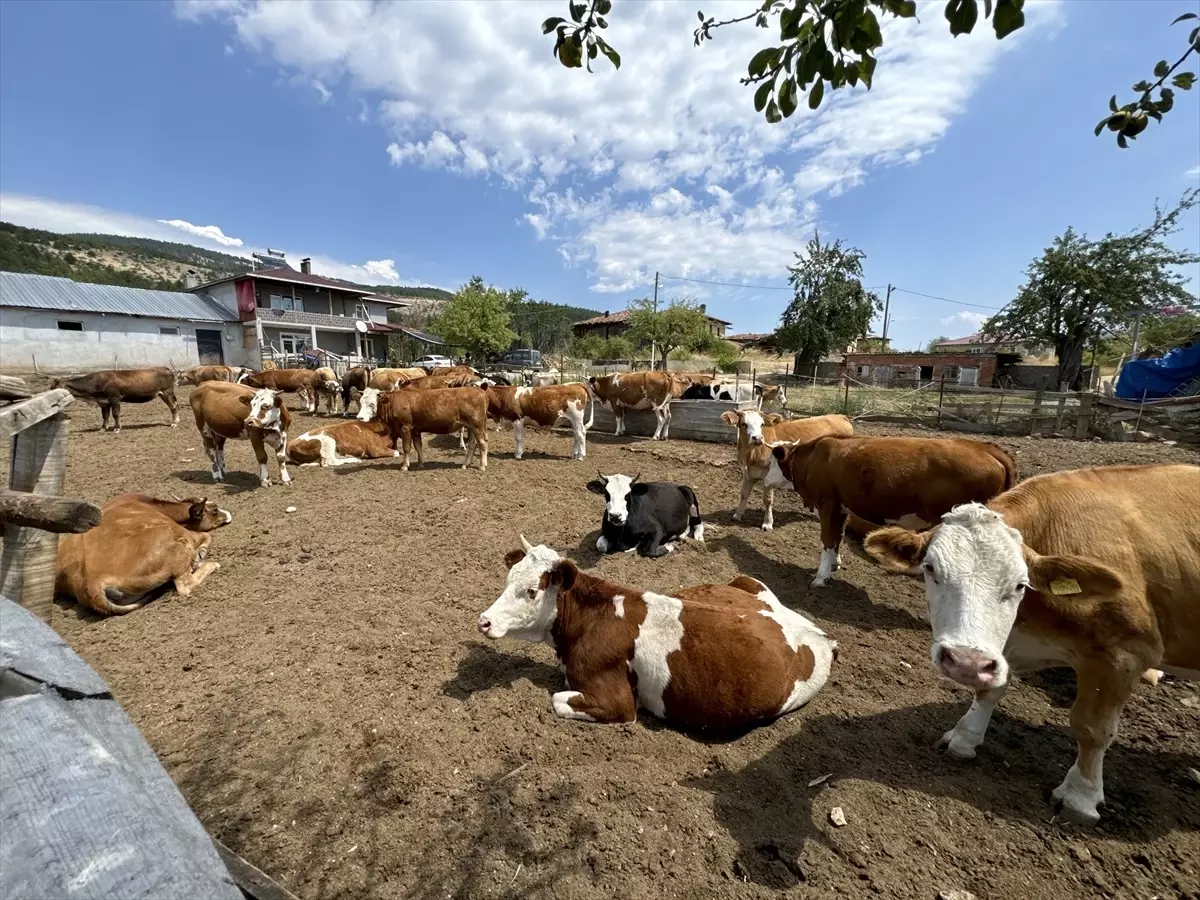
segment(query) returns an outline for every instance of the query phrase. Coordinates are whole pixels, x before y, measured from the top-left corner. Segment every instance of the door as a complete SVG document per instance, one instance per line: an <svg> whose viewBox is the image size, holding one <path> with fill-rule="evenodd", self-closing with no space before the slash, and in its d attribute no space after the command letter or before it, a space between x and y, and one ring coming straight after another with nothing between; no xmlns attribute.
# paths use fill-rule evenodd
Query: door
<svg viewBox="0 0 1200 900"><path fill-rule="evenodd" d="M196 339L200 365L224 365L222 339L222 334L221 330L196 329Z"/></svg>
<svg viewBox="0 0 1200 900"><path fill-rule="evenodd" d="M295 355L300 353L309 348L310 340L310 335L291 333L282 333L280 336L280 342L282 353L289 355Z"/></svg>

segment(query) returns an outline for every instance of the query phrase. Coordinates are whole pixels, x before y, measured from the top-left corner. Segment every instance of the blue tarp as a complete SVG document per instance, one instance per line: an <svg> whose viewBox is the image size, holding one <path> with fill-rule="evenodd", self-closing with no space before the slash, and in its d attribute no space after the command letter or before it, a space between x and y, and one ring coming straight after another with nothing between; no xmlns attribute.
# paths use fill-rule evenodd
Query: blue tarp
<svg viewBox="0 0 1200 900"><path fill-rule="evenodd" d="M1131 400L1152 399L1165 397L1182 384L1200 375L1200 342L1188 347L1181 347L1170 351L1160 358L1128 361L1122 369L1115 389L1116 397Z"/></svg>

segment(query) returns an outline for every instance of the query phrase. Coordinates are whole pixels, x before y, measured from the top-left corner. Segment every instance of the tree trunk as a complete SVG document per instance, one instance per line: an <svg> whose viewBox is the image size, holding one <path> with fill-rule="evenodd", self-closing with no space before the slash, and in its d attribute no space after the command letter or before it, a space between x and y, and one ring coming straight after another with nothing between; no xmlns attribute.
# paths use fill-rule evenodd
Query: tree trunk
<svg viewBox="0 0 1200 900"><path fill-rule="evenodd" d="M1060 391L1079 390L1082 363L1088 335L1084 333L1075 333L1066 338L1059 349L1059 361L1057 377Z"/></svg>

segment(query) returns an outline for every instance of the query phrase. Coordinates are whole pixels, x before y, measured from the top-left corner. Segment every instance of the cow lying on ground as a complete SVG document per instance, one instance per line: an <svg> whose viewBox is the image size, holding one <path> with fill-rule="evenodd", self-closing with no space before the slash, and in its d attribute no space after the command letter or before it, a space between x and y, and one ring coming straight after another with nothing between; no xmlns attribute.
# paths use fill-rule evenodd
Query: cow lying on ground
<svg viewBox="0 0 1200 900"><path fill-rule="evenodd" d="M177 593L186 597L220 566L214 561L206 561L212 537L209 532L232 521L232 514L200 497L177 501L160 500L141 494L125 494L115 497L103 506L101 523L87 532L60 536L56 560L55 592L72 598L97 613L109 615L124 614L143 606L157 595L157 589L173 581Z"/></svg>
<svg viewBox="0 0 1200 900"><path fill-rule="evenodd" d="M99 405L102 418L101 431L107 431L110 411L112 415L115 433L120 433L120 408L122 402L143 403L159 398L166 403L171 413L171 427L177 427L179 423L175 393L175 376L168 367L117 370L104 370L68 378L54 378L51 382L51 389L65 388L76 398L90 401Z"/></svg>
<svg viewBox="0 0 1200 900"><path fill-rule="evenodd" d="M782 385L767 385L754 381L733 381L719 380L708 383L694 384L688 385L683 391L679 399L690 400L720 400L741 402L754 401L760 409L764 402L786 406L786 394Z"/></svg>
<svg viewBox="0 0 1200 900"><path fill-rule="evenodd" d="M704 542L704 528L696 495L690 487L671 483L640 483L638 474L632 477L617 474L610 476L600 474L599 478L588 483L586 489L605 498L605 508L596 549L602 553L630 552L637 550L640 555L652 558L661 557L674 550L674 541L684 537Z"/></svg>
<svg viewBox="0 0 1200 900"><path fill-rule="evenodd" d="M914 515L927 524L935 523L955 506L972 501L986 502L1014 485L1018 477L1011 457L996 444L961 439L837 436L822 437L797 445L780 445L772 448L772 461L763 485L768 488L794 488L808 507L816 509L820 517L822 549L813 587L824 586L839 562L839 551L848 511L868 523L879 526Z"/></svg>
<svg viewBox="0 0 1200 900"><path fill-rule="evenodd" d="M1104 795L1102 767L1105 751L1115 737L1120 714L1143 671L1157 669L1186 678L1200 678L1200 467L1193 465L1113 466L1036 476L987 503L962 505L943 517L939 526L919 534L895 527L875 531L866 541L866 550L890 569L923 571L933 630L931 656L935 671L976 692L971 708L940 742L953 757L972 758L983 741L992 713L1010 684L1010 674L1069 664L1076 672L1077 690L1069 721L1079 746L1076 760L1053 795L1069 820L1095 824Z"/></svg>
<svg viewBox="0 0 1200 900"><path fill-rule="evenodd" d="M550 427L563 418L568 421L574 436L572 459L584 459L586 455L586 433L593 423L594 415L585 422L583 414L591 399L587 387L581 383L540 387L488 386L486 390L488 417L498 422L508 421L513 423L516 459L522 459L524 450L524 422L528 420L539 427Z"/></svg>
<svg viewBox="0 0 1200 900"><path fill-rule="evenodd" d="M176 378L178 385L190 384L194 386L209 381L218 381L235 382L243 375L253 370L242 367L219 365L201 365L178 372Z"/></svg>
<svg viewBox="0 0 1200 900"><path fill-rule="evenodd" d="M509 569L504 593L478 618L477 629L488 638L509 637L553 646L565 673L567 690L552 695L553 711L561 718L603 723L633 722L639 706L670 723L690 729L739 729L765 723L804 706L826 684L837 646L811 620L783 606L765 584L743 575L726 585L697 585L666 596L609 582L580 571L575 564L545 545L533 546L522 536L523 549L510 552L504 559Z"/></svg>
<svg viewBox="0 0 1200 900"><path fill-rule="evenodd" d="M726 411L721 417L722 421L738 430L737 457L742 476L739 504L733 516L734 520L741 520L746 510L751 492L757 483L763 482L769 472L772 459L772 445L778 443L798 443L813 440L824 435L853 434L853 426L845 415L830 415L784 421L778 414L764 414L756 410ZM774 488L763 484L764 517L761 527L764 531L773 531L773 508Z"/></svg>
<svg viewBox="0 0 1200 900"><path fill-rule="evenodd" d="M286 447L286 456L291 462L301 465L337 466L372 459L399 457L394 442L383 423L376 421L363 422L352 420L319 427L288 441Z"/></svg>
<svg viewBox="0 0 1200 900"><path fill-rule="evenodd" d="M287 430L292 418L283 401L282 393L267 389L253 389L244 385L219 382L208 382L199 386L192 392L189 401L208 456L212 463L212 474L215 482L223 482L225 473L224 445L226 440L248 438L258 461L260 482L264 488L270 485L265 446L274 448L282 484L291 481L286 465Z"/></svg>
<svg viewBox="0 0 1200 900"><path fill-rule="evenodd" d="M317 388L327 379L316 370L300 369L275 369L252 372L243 375L237 383L256 389L268 389L282 394L297 393L305 404L305 412L312 413L316 412Z"/></svg>
<svg viewBox="0 0 1200 900"><path fill-rule="evenodd" d="M481 373L473 367L468 365L451 365L453 366L433 367L423 371L429 375L463 375L479 377Z"/></svg>
<svg viewBox="0 0 1200 900"><path fill-rule="evenodd" d="M657 420L653 439L667 439L671 415L670 404L678 384L668 372L636 372L590 377L589 382L593 395L600 401L608 403L616 420L615 437L625 433L625 409L653 409Z"/></svg>
<svg viewBox="0 0 1200 900"><path fill-rule="evenodd" d="M422 437L423 433L450 434L466 429L468 436L464 469L470 465L478 448L480 455L480 470L486 470L488 452L487 421L487 399L484 391L476 388L452 388L416 390L405 388L387 393L369 388L362 393L357 419L364 422L378 419L386 428L393 441L400 437L403 445L402 470L407 471L412 447L415 441L418 467L424 463Z"/></svg>

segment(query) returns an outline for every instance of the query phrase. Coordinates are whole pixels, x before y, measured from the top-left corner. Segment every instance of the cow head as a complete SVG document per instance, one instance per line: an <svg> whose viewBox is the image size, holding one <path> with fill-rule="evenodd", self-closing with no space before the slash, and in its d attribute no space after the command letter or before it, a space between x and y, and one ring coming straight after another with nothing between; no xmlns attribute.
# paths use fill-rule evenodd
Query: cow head
<svg viewBox="0 0 1200 900"><path fill-rule="evenodd" d="M255 393L250 402L250 412L245 423L263 429L279 428L284 400L283 394L270 389L260 388Z"/></svg>
<svg viewBox="0 0 1200 900"><path fill-rule="evenodd" d="M604 518L613 524L622 525L627 521L629 512L629 500L633 486L640 479L640 474L631 477L619 474L608 476L598 473L599 477L587 484L587 490L606 498Z"/></svg>
<svg viewBox="0 0 1200 900"><path fill-rule="evenodd" d="M359 406L359 410L357 414L357 419L364 422L372 420L377 416L380 396L382 392L378 389L374 388L365 388L358 398Z"/></svg>
<svg viewBox="0 0 1200 900"><path fill-rule="evenodd" d="M557 598L560 590L568 590L574 583L577 572L576 565L545 545L532 546L521 534L522 549L510 551L504 558L509 570L503 594L478 618L477 629L488 638L510 637L533 642L547 641L557 614Z"/></svg>
<svg viewBox="0 0 1200 900"><path fill-rule="evenodd" d="M764 427L774 427L784 420L777 414L763 414L756 410L731 410L722 414L721 419L727 424L733 427L745 430L747 440L751 445L760 446L766 442L763 431Z"/></svg>
<svg viewBox="0 0 1200 900"><path fill-rule="evenodd" d="M183 502L189 503L187 520L182 524L190 530L200 532L208 532L232 522L232 515L229 511L219 508L216 503L207 501L206 498L191 498Z"/></svg>
<svg viewBox="0 0 1200 900"><path fill-rule="evenodd" d="M1027 588L1046 594L1078 594L1082 597L1111 595L1122 588L1120 575L1098 562L1074 556L1040 556L1024 545L1021 533L1007 524L1002 515L977 502L955 507L935 529L919 533L892 526L873 532L864 543L868 552L889 570L923 573L933 633L931 659L936 672L976 691L1006 686L1010 670L1003 653Z"/></svg>

